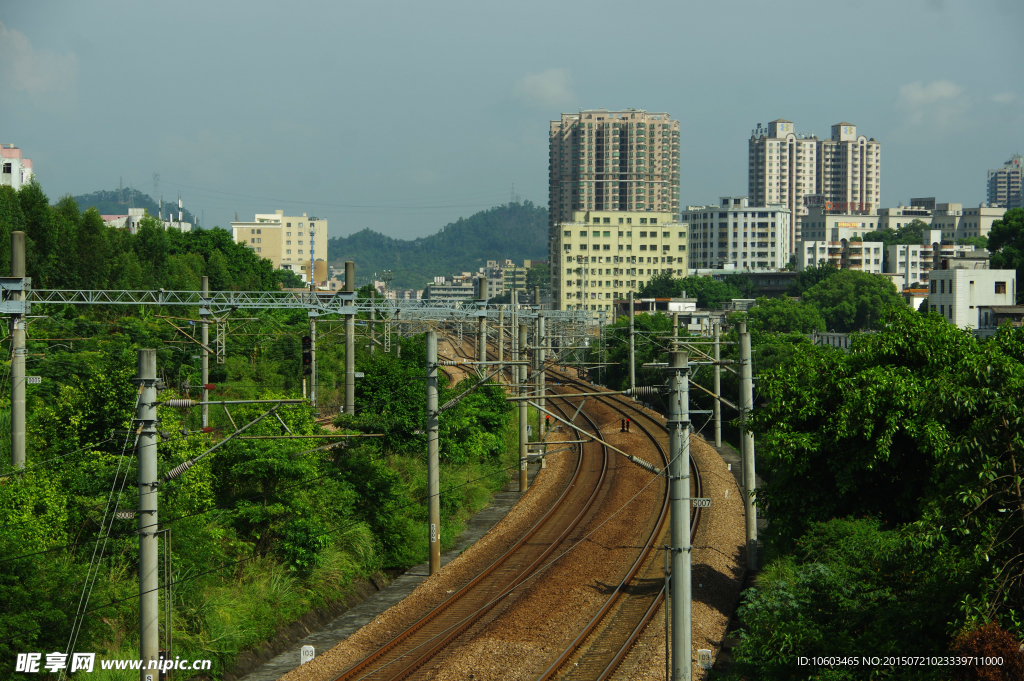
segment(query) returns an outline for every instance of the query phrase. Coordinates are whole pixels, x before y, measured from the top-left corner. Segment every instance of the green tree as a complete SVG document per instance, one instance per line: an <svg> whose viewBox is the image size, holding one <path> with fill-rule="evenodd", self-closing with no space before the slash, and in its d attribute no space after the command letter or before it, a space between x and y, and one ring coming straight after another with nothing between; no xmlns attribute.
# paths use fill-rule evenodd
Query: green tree
<svg viewBox="0 0 1024 681"><path fill-rule="evenodd" d="M1024 274L1024 209L1017 208L1008 210L1000 220L994 221L988 237L988 249L991 253L991 266L995 268L1016 270L1019 282ZM1018 302L1024 300L1024 296L1018 287Z"/></svg>
<svg viewBox="0 0 1024 681"><path fill-rule="evenodd" d="M541 287L541 294L544 296L550 293L550 270L546 262L542 264L533 265L526 271L526 287L532 293L533 288L537 286Z"/></svg>
<svg viewBox="0 0 1024 681"><path fill-rule="evenodd" d="M802 295L807 290L839 272L838 268L830 261L824 261L809 267L798 273L790 287L790 294L796 296Z"/></svg>
<svg viewBox="0 0 1024 681"><path fill-rule="evenodd" d="M715 307L734 298L743 297L743 292L733 281L719 281L711 277L693 276L682 278L673 278L667 271L653 276L650 281L639 290L639 297L680 297L684 295L697 299L697 306L703 308Z"/></svg>
<svg viewBox="0 0 1024 681"><path fill-rule="evenodd" d="M812 332L825 330L825 322L817 308L812 305L786 297L776 298L761 297L757 301L757 305L747 313L751 331L779 333L794 333L807 334Z"/></svg>
<svg viewBox="0 0 1024 681"><path fill-rule="evenodd" d="M802 299L817 308L825 322L828 330L843 332L877 328L884 323L888 308L895 306L906 306L889 279L866 273L841 269L804 292Z"/></svg>
<svg viewBox="0 0 1024 681"><path fill-rule="evenodd" d="M975 247L975 249L988 249L988 238L983 236L978 236L976 237L965 237L958 240L958 244L963 245L967 245Z"/></svg>
<svg viewBox="0 0 1024 681"><path fill-rule="evenodd" d="M284 288L300 288L304 287L304 283L301 278L293 270L287 269L279 269L274 271L279 281Z"/></svg>

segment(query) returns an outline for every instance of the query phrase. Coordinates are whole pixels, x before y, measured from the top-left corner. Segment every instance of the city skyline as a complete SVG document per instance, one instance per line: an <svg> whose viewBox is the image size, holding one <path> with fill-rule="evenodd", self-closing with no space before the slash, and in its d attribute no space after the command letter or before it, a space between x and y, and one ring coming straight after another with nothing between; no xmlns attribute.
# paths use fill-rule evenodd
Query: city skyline
<svg viewBox="0 0 1024 681"><path fill-rule="evenodd" d="M720 196L742 194L747 186L744 143L755 123L782 118L798 122L803 133L825 138L830 124L848 120L886 146L883 205L896 206L914 196L938 196L973 206L986 199L986 174L1024 146L1024 80L1011 59L990 60L980 50L935 50L935 44L1014 46L1017 27L1024 23L1024 7L1006 0L975 3L928 0L898 4L865 1L837 6L792 1L769 12L750 2L684 7L662 2L646 9L639 39L646 45L677 46L672 57L642 63L594 58L593 37L606 30L604 4L549 6L528 2L493 32L497 11L448 3L429 11L416 5L341 7L311 3L298 12L282 12L272 3L256 3L244 14L187 1L176 7L124 6L111 0L86 7L63 1L44 13L34 5L11 6L0 16L0 83L8 103L0 142L13 143L34 161L37 176L51 198L128 185L153 194L155 172L164 196L181 192L189 209L226 228L232 217L283 209L328 217L333 237L369 227L398 238L415 238L516 194L541 206L548 202L546 122L579 109L633 107L669 112L680 124L680 204L710 204ZM868 32L854 71L809 55L834 53L837 37ZM263 36L276 47L256 53L246 47L252 36ZM794 75L782 89L771 69L784 64ZM777 36L796 32L802 39L780 41ZM728 25L729 32L703 29Z"/></svg>

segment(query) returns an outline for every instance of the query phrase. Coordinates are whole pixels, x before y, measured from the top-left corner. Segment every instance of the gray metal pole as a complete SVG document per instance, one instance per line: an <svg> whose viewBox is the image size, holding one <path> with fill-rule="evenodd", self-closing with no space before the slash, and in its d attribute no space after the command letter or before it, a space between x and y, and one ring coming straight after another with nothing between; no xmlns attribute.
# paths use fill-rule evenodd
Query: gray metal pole
<svg viewBox="0 0 1024 681"><path fill-rule="evenodd" d="M441 569L440 548L439 466L438 414L437 331L429 330L426 334L427 378L426 382L427 398L428 493L429 497L428 508L429 536L429 574L433 575Z"/></svg>
<svg viewBox="0 0 1024 681"><path fill-rule="evenodd" d="M318 376L316 356L316 318L311 316L309 320L310 329L311 351L310 395L310 401L312 406L316 407L318 403Z"/></svg>
<svg viewBox="0 0 1024 681"><path fill-rule="evenodd" d="M754 437L748 426L749 414L753 407L752 372L752 359L750 335L746 328L746 321L739 321L741 376L741 402L741 440L743 461L744 499L747 551L747 567L751 570L758 570L757 547L757 515Z"/></svg>
<svg viewBox="0 0 1024 681"><path fill-rule="evenodd" d="M24 314L15 314L10 317L11 345L11 452L12 466L16 468L24 468L26 463L26 404L25 399L26 389L25 366L26 344L26 320ZM26 275L25 264L25 234L19 230L11 233L11 277L22 278L23 282ZM25 292L17 294L17 300L25 300Z"/></svg>
<svg viewBox="0 0 1024 681"><path fill-rule="evenodd" d="M370 296L371 301L370 320L370 353L371 355L375 354L376 344L376 309L375 305L376 291L375 287L371 289Z"/></svg>
<svg viewBox="0 0 1024 681"><path fill-rule="evenodd" d="M537 349L537 393L538 403L542 410L546 409L546 402L545 398L546 386L545 367L547 338L546 319L538 313L538 329L536 341ZM543 441L545 436L545 414L538 412L538 441Z"/></svg>
<svg viewBox="0 0 1024 681"><path fill-rule="evenodd" d="M714 412L714 429L715 447L722 447L721 432L721 403L720 399L721 391L721 367L720 363L721 357L720 352L721 326L719 322L715 322L714 325L714 380L713 387L716 398L713 406Z"/></svg>
<svg viewBox="0 0 1024 681"><path fill-rule="evenodd" d="M670 528L672 548L671 610L672 628L672 681L690 681L692 668L691 601L692 596L690 528L692 503L690 493L689 456L688 355L685 351L673 350L670 354L670 398L668 422L672 457L669 464Z"/></svg>
<svg viewBox="0 0 1024 681"><path fill-rule="evenodd" d="M140 640L140 657L142 664L140 678L144 681L155 678L154 670L146 668L159 657L159 603L157 491L156 354L155 349L139 349L137 356L138 381L143 387L137 411L137 426L141 427L137 442L139 503L138 510L139 546Z"/></svg>
<svg viewBox="0 0 1024 681"><path fill-rule="evenodd" d="M528 436L527 427L528 419L527 400L519 400L519 463L520 467L519 480L519 493L525 493L528 486L527 469ZM526 360L527 330L527 324L521 322L519 326L518 355L521 360ZM519 388L520 396L526 396L528 389L528 368L526 364L517 365L517 372L519 376Z"/></svg>
<svg viewBox="0 0 1024 681"><path fill-rule="evenodd" d="M355 414L354 398L355 394L355 315L348 313L345 317L345 413L350 414ZM354 261L345 261L345 291L351 293L355 291Z"/></svg>
<svg viewBox="0 0 1024 681"><path fill-rule="evenodd" d="M201 315L201 346L200 350L201 358L201 381L203 386L201 391L202 401L205 402L209 400L209 392L206 387L209 383L209 315L204 311ZM202 276L203 309L208 311L209 307L205 299L209 296L209 281L207 276ZM204 428L209 426L209 405L203 404L201 408L201 423Z"/></svg>
<svg viewBox="0 0 1024 681"><path fill-rule="evenodd" d="M499 381L503 379L504 375L504 369L503 364L504 354L503 350L504 346L504 305L499 307L498 315L497 346L497 357L499 373L498 372Z"/></svg>
<svg viewBox="0 0 1024 681"><path fill-rule="evenodd" d="M634 307L634 293L630 291L628 297L629 313L628 311L629 327L629 386L630 390L636 389L635 368L635 362Z"/></svg>

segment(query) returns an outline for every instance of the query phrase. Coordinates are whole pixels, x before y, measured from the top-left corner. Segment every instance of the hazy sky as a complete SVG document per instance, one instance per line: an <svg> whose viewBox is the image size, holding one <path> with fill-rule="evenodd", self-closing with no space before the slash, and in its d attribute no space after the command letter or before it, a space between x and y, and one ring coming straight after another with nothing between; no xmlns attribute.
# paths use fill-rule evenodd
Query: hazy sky
<svg viewBox="0 0 1024 681"><path fill-rule="evenodd" d="M827 135L831 124L847 120L882 143L882 206L923 195L975 205L984 199L985 173L1024 148L1024 5L1020 0L923 0L627 2L388 2L58 1L18 3L2 0L0 12L0 142L17 144L33 160L38 178L51 198L131 184L151 194L155 172L166 200L182 193L187 206L210 226L280 208L329 218L331 235L344 235L368 227L399 238L427 235L461 216L508 201L513 184L520 197L547 205L547 122L564 111L601 107L666 111L682 122L681 203L706 203L747 192L747 140L755 124L782 117L796 122L797 133Z"/></svg>

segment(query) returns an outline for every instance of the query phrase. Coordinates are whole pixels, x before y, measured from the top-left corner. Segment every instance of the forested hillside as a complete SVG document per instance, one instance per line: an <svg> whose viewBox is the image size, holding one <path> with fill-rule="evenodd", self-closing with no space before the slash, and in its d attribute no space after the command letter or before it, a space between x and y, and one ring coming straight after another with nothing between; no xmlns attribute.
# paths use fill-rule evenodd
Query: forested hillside
<svg viewBox="0 0 1024 681"><path fill-rule="evenodd" d="M82 211L93 207L102 215L123 215L128 213L129 207L142 208L146 209L151 216L158 216L160 207L156 199L136 189L127 188L122 190L101 190L90 193L72 197ZM164 219L176 218L177 210L177 199L172 200L165 200L163 205ZM195 224L195 216L185 208L183 212L184 221Z"/></svg>
<svg viewBox="0 0 1024 681"><path fill-rule="evenodd" d="M486 210L447 225L434 235L413 240L400 240L366 229L349 236L329 239L328 258L331 263L352 259L356 264L359 280L386 269L393 271L392 287L401 288L422 288L435 276L464 271L475 271L489 260L511 259L521 264L524 259L547 259L547 210L528 201L521 203L511 203Z"/></svg>

